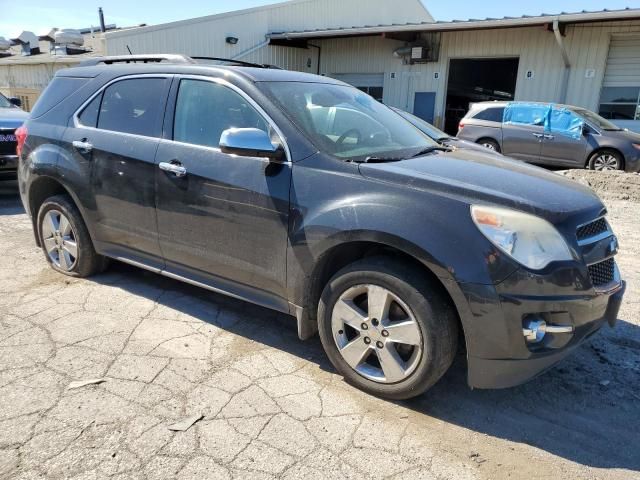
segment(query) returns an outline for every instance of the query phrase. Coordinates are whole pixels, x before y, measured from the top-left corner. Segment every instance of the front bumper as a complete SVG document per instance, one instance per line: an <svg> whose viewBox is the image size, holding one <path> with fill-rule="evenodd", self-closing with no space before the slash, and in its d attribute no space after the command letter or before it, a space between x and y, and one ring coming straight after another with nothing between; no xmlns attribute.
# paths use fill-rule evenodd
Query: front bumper
<svg viewBox="0 0 640 480"><path fill-rule="evenodd" d="M591 288L581 288L580 276L574 277L568 269L543 277L531 276L521 271L497 286L481 285L463 285L472 316L464 322L467 347L469 386L476 388L506 388L521 384L544 372L568 355L586 339L608 322L611 327L615 324L626 286L623 280L606 292L597 292ZM574 330L570 333L548 334L543 342L536 344L528 344L523 334L523 321L531 315L540 316L552 325L570 325Z"/></svg>

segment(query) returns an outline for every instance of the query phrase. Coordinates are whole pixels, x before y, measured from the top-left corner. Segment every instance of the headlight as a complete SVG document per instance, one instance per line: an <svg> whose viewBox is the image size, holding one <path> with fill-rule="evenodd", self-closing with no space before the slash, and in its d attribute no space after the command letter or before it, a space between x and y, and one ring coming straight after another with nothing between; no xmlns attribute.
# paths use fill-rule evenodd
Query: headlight
<svg viewBox="0 0 640 480"><path fill-rule="evenodd" d="M565 240L555 228L547 221L539 217L518 211L503 208L472 205L471 210L471 215L477 227L491 242L501 250L523 265L531 269L538 270L543 268L553 261L572 260L573 256Z"/></svg>

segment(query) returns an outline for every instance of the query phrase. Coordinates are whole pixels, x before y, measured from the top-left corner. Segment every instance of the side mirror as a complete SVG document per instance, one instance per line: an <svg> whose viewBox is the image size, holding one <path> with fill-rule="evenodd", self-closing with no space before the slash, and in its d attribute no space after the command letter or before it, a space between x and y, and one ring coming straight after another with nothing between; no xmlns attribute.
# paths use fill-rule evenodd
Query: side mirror
<svg viewBox="0 0 640 480"><path fill-rule="evenodd" d="M17 107L21 107L22 106L22 102L20 98L16 97L9 97L8 100L11 104Z"/></svg>
<svg viewBox="0 0 640 480"><path fill-rule="evenodd" d="M219 144L220 148L223 153L245 156L268 158L273 161L281 161L285 158L283 146L272 144L269 135L265 131L255 128L231 128L222 132Z"/></svg>

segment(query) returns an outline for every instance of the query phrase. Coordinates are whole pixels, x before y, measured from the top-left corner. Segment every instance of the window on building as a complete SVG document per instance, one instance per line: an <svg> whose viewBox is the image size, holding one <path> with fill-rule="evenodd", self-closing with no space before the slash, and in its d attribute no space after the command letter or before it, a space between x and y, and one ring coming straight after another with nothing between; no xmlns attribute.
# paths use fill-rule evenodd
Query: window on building
<svg viewBox="0 0 640 480"><path fill-rule="evenodd" d="M140 78L138 79L122 80L111 85L105 89L100 109L98 121L98 128L106 130L145 136L154 136L157 132L163 104L162 95L166 80L162 78Z"/></svg>
<svg viewBox="0 0 640 480"><path fill-rule="evenodd" d="M179 88L174 123L174 140L191 144L214 147L218 147L222 132L230 128L256 128L268 132L269 128L265 120L249 103L244 97L226 86L211 82L195 80L182 80Z"/></svg>
<svg viewBox="0 0 640 480"><path fill-rule="evenodd" d="M368 94L375 99L380 102L382 102L383 96L383 87L377 86L368 86L364 87L355 87L362 91Z"/></svg>
<svg viewBox="0 0 640 480"><path fill-rule="evenodd" d="M605 87L602 89L599 110L599 114L606 119L615 120L640 120L640 87Z"/></svg>

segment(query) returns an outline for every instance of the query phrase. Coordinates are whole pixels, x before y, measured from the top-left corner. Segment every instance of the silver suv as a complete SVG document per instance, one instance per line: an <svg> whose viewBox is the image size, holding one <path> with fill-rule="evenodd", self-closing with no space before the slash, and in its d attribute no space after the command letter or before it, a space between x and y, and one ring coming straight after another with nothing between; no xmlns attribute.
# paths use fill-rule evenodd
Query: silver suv
<svg viewBox="0 0 640 480"><path fill-rule="evenodd" d="M460 123L458 133L459 138L475 142L514 158L537 164L565 167L581 168L585 167L597 170L625 170L631 172L640 171L640 135L620 128L593 112L579 107L547 103L525 102L480 102L472 105L470 110Z"/></svg>

